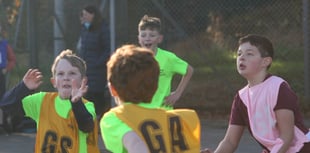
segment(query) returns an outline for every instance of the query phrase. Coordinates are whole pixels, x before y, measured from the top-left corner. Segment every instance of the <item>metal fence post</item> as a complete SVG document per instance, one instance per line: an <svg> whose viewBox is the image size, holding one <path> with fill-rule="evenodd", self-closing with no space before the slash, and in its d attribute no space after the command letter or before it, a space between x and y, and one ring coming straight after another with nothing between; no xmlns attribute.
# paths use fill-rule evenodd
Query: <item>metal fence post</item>
<svg viewBox="0 0 310 153"><path fill-rule="evenodd" d="M56 0L54 6L54 54L55 58L63 49L65 49L64 33L65 29L65 22L64 5L64 1L62 0Z"/></svg>
<svg viewBox="0 0 310 153"><path fill-rule="evenodd" d="M27 1L27 38L27 49L29 50L30 54L30 66L33 67L37 67L38 65L38 55L36 43L37 43L37 31L36 26L37 28L36 11L35 13L36 9L37 5L36 6L37 1L35 0L30 0L32 1Z"/></svg>
<svg viewBox="0 0 310 153"><path fill-rule="evenodd" d="M309 81L310 77L309 66L310 62L309 61L309 26L309 11L308 7L309 5L308 0L303 0L303 25L304 43L304 75L305 87L305 96L307 100L310 96L310 85Z"/></svg>
<svg viewBox="0 0 310 153"><path fill-rule="evenodd" d="M115 2L114 0L110 0L110 10L109 8L110 12L110 42L111 48L110 46L111 51L111 55L115 50L116 49L115 40L116 36L115 31ZM111 106L114 107L115 105L115 101L113 97L111 95Z"/></svg>

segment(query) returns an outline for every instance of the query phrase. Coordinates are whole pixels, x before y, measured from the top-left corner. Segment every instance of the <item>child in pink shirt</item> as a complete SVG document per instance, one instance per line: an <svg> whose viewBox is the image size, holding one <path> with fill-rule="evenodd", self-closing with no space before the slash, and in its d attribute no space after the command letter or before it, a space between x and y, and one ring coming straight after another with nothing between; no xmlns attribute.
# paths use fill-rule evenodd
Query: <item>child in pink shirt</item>
<svg viewBox="0 0 310 153"><path fill-rule="evenodd" d="M273 57L273 45L267 38L257 35L248 35L239 39L239 47L237 53L237 69L240 75L244 77L247 80L248 84L237 93L234 99L231 111L230 122L225 136L216 149L214 153L233 153L237 148L242 135L245 128L247 128L255 139L262 147L264 153L310 153L310 147L309 130L305 126L298 105L298 98L287 82L281 78L268 73L268 70L272 63ZM205 150L205 152L212 152L209 150Z"/></svg>

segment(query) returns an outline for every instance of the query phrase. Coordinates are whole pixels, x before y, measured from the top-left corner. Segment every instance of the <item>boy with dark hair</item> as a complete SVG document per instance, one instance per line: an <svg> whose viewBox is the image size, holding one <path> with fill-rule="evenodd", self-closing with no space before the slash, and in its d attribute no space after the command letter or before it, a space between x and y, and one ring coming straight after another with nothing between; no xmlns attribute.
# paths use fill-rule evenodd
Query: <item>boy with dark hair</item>
<svg viewBox="0 0 310 153"><path fill-rule="evenodd" d="M242 135L245 128L248 128L251 134L262 147L264 153L310 153L310 138L309 129L305 127L301 113L298 106L298 98L287 82L280 77L270 74L268 70L272 63L274 51L273 46L270 40L263 36L250 34L239 39L239 47L237 51L237 59L236 64L239 74L247 80L248 84L237 93L233 101L229 125L225 136L216 149L214 153L233 153L237 148Z"/></svg>
<svg viewBox="0 0 310 153"><path fill-rule="evenodd" d="M107 149L114 153L135 153L164 152L169 153L174 152L185 153L197 153L200 149L200 124L198 116L194 110L184 109L167 110L159 108L155 108L150 103L153 96L157 88L159 75L159 67L151 50L133 45L126 45L117 49L115 53L110 58L107 64L107 72L110 91L118 106L105 113L100 122L100 126L103 140Z"/></svg>
<svg viewBox="0 0 310 153"><path fill-rule="evenodd" d="M155 17L150 17L146 15L140 20L138 27L139 34L138 36L139 44L143 47L150 49L154 54L156 59L159 64L160 70L160 75L158 84L158 88L152 100L152 104L156 107L161 107L167 109L172 109L176 102L181 96L191 77L193 73L193 68L185 61L178 57L173 53L169 51L164 50L158 47L158 45L162 40L163 38L160 19ZM182 78L174 92L171 92L171 82L175 74L182 75Z"/></svg>

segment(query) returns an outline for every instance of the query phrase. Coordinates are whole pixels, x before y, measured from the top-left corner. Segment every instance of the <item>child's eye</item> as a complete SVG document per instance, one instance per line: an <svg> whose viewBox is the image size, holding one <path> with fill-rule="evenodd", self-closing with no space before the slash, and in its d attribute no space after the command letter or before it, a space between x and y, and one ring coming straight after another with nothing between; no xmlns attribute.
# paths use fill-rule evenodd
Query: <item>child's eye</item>
<svg viewBox="0 0 310 153"><path fill-rule="evenodd" d="M64 75L64 73L63 72L59 72L55 75L60 76Z"/></svg>
<svg viewBox="0 0 310 153"><path fill-rule="evenodd" d="M77 74L75 73L77 72L71 72L68 74L73 75Z"/></svg>

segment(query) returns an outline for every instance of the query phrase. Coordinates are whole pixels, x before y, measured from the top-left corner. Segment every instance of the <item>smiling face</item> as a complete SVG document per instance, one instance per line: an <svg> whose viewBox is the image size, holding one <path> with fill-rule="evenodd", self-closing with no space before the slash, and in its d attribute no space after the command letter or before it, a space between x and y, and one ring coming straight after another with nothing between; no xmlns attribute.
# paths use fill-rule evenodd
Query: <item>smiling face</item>
<svg viewBox="0 0 310 153"><path fill-rule="evenodd" d="M80 85L81 86L82 77L81 73L77 67L73 67L69 61L65 59L60 59L55 68L55 72L52 78L51 77L51 81L53 85L58 91L60 98L65 99L69 99L71 95L72 87L72 81L75 80L79 89Z"/></svg>
<svg viewBox="0 0 310 153"><path fill-rule="evenodd" d="M149 28L148 28L144 30L139 29L139 33L138 37L139 43L141 46L142 47L150 49L154 52L156 52L158 44L161 43L163 36L158 32L159 31L155 29L153 30Z"/></svg>
<svg viewBox="0 0 310 153"><path fill-rule="evenodd" d="M266 71L269 64L270 66L271 61L271 57L262 57L260 52L257 47L252 45L248 42L245 42L240 45L237 52L237 60L236 65L237 63L237 69L240 75L241 75L247 79L249 80L253 79L257 76L259 76L259 74L266 73Z"/></svg>

